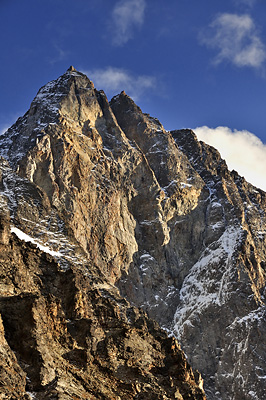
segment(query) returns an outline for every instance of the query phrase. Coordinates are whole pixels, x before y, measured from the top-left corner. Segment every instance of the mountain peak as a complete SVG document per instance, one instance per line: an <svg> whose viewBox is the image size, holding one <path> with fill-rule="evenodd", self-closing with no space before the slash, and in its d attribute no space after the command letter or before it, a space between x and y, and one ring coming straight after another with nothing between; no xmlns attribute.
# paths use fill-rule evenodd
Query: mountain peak
<svg viewBox="0 0 266 400"><path fill-rule="evenodd" d="M0 138L0 154L6 157L17 172L12 171L4 160L0 160L0 244L2 276L0 291L0 341L10 345L9 355L14 350L18 356L2 356L0 362L0 380L7 382L1 368L6 361L6 372L20 371L15 363L17 358L26 377L23 391L30 390L40 399L69 390L69 398L87 398L94 392L98 398L147 399L205 399L200 378L193 380L191 369L173 338L162 340L167 336L131 304L140 307L178 338L193 367L202 371L210 400L266 398L264 379L266 375L265 305L266 281L266 194L248 184L235 173L230 172L217 150L200 142L191 130L166 131L158 120L143 112L123 90L108 103L104 92L96 90L88 77L71 66L63 75L42 87L33 101L29 111ZM1 216L1 207L9 212L12 232ZM41 244L45 257L32 246L37 243ZM17 386L13 376L6 390ZM31 243L27 245L19 242L21 236ZM12 398L25 399L23 394ZM127 301L119 297L118 289ZM56 263L50 260L53 253Z"/></svg>
<svg viewBox="0 0 266 400"><path fill-rule="evenodd" d="M77 70L71 65L68 69L67 71L72 72L77 72Z"/></svg>

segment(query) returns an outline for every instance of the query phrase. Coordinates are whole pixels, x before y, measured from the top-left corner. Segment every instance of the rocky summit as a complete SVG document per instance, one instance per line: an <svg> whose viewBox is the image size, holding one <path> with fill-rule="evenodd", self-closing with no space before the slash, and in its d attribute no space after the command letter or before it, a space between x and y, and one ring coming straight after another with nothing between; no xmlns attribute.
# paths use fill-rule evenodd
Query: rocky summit
<svg viewBox="0 0 266 400"><path fill-rule="evenodd" d="M41 88L32 103L28 112L0 137L0 311L1 315L0 328L0 399L157 399L262 400L266 398L266 321L265 316L266 230L266 194L249 183L235 171L230 171L216 149L198 141L192 130L166 131L158 120L143 112L124 91L109 101L103 91L98 91L85 75L71 67L63 75Z"/></svg>

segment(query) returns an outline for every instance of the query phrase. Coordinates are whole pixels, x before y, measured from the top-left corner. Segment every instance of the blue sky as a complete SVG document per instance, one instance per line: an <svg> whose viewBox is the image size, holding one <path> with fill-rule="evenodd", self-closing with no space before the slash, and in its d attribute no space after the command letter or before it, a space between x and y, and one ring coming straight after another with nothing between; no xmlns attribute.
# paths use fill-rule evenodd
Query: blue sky
<svg viewBox="0 0 266 400"><path fill-rule="evenodd" d="M265 0L154 0L0 0L1 70L0 131L12 124L18 116L24 114L40 87L63 73L71 65L87 74L98 89L103 89L109 98L123 90L133 97L142 110L158 118L167 129L194 128L201 127L197 134L211 143L212 137L219 138L225 148L234 146L246 159L248 153L255 151L249 165L251 171L254 160L262 160L260 175L257 185L263 188L266 154L266 25L266 4ZM237 169L231 162L228 158L229 167ZM232 159L237 159L233 153Z"/></svg>

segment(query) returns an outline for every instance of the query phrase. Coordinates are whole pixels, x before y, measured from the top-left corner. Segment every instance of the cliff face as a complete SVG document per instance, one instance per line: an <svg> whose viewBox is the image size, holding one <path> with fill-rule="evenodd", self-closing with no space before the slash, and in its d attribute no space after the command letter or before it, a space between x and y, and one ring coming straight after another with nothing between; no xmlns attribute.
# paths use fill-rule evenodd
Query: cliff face
<svg viewBox="0 0 266 400"><path fill-rule="evenodd" d="M175 315L175 331L186 351L191 354L190 359L193 365L202 365L202 370L207 372L210 387L216 387L214 394L217 398L250 399L260 399L265 397L265 309L265 210L266 200L265 193L249 184L234 171L229 173L225 163L216 150L197 140L193 132L184 130L172 133L178 145L189 158L192 165L204 180L209 190L209 195L204 208L204 212L206 220L204 245L196 263L191 266L190 271L183 282L180 294L180 302Z"/></svg>
<svg viewBox="0 0 266 400"><path fill-rule="evenodd" d="M176 363L168 351L178 351L174 339L166 339L165 334L133 306L141 307L154 319L178 338L190 361L204 375L206 392L209 399L262 399L266 396L264 381L266 375L264 306L265 272L265 220L266 194L248 183L235 172L229 172L225 163L215 149L198 141L192 131L186 130L167 132L158 120L142 113L138 106L123 92L108 102L104 93L95 89L91 81L84 75L71 68L64 75L40 89L28 112L1 137L1 154L10 162L1 161L1 208L4 215L11 213L12 224L33 238L56 258L54 278L47 276L47 265L43 263L44 286L51 285L41 297L46 304L50 295L55 297L66 320L93 320L90 307L105 310L107 314L97 315L95 325L80 353L67 344L67 352L78 358L90 353L79 369L89 368L91 358L102 357L96 367L106 369L113 391L111 396L150 396L167 396L171 398L203 398L189 396L178 383L180 379L172 367ZM63 341L74 340L89 327L75 322L72 330L70 321L64 325ZM185 360L181 367L190 371L183 381L194 396L203 396ZM143 368L138 376L146 375L136 389L133 383L134 377L125 368L128 359L133 368ZM53 355L45 365L60 365L57 379L71 361L65 356L60 361L53 361ZM121 330L123 326L132 331L128 338L141 337L140 343L127 345ZM120 352L120 346L133 347L138 354L146 353L139 367L139 356ZM87 343L97 334L109 349ZM161 337L165 344L152 345L153 350L141 340L149 336L148 343ZM42 389L56 378L50 371L46 381L39 378ZM133 385L129 390L118 385L117 378ZM19 295L10 285L8 289L16 302ZM109 312L116 327L101 326L108 323ZM70 312L68 307L78 308L83 316ZM96 398L109 398L102 388ZM102 378L95 372L97 383L101 389ZM54 353L65 354L60 345ZM19 361L14 367L23 375ZM75 296L69 284L78 280L74 285ZM166 382L163 377L166 373L172 377ZM8 270L4 275L9 277L15 273ZM4 246L9 246L9 239L3 239ZM89 386L82 384L91 396ZM72 306L66 298L74 298ZM75 291L81 294L80 304ZM9 347L16 351L13 341ZM135 316L128 317L130 309ZM59 295L63 286L68 288ZM177 387L181 394L174 395ZM120 295L126 298L130 305Z"/></svg>
<svg viewBox="0 0 266 400"><path fill-rule="evenodd" d="M1 267L0 328L1 357L0 366L1 398L6 399L134 399L204 399L201 377L198 373L194 375L176 339L168 337L155 322L147 318L145 313L129 305L127 301L119 296L118 290L106 282L97 271L89 276L90 265L79 266L69 263L67 270L61 267L51 255L38 249L34 244L19 240L15 234L10 232L10 223L7 217L1 217L1 224L0 263Z"/></svg>

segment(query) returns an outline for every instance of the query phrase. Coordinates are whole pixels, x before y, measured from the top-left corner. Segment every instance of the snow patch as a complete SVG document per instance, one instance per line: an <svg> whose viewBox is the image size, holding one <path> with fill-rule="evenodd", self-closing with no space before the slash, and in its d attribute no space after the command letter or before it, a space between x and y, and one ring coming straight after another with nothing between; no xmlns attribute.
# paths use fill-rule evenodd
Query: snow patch
<svg viewBox="0 0 266 400"><path fill-rule="evenodd" d="M82 75L80 73L76 72L68 72L69 75L77 77L81 77Z"/></svg>
<svg viewBox="0 0 266 400"><path fill-rule="evenodd" d="M186 325L193 324L194 319L200 314L211 304L215 304L219 306L225 302L227 294L229 290L228 285L230 281L231 266L231 262L237 242L242 233L241 226L233 227L231 226L224 232L218 240L205 249L198 261L192 267L190 272L184 280L183 285L180 291L180 304L177 309L175 316L176 323L174 329L179 339L182 334Z"/></svg>
<svg viewBox="0 0 266 400"><path fill-rule="evenodd" d="M54 257L60 257L63 255L59 252L57 252L52 250L48 247L40 244L33 238L25 233L19 229L13 226L11 228L11 233L14 233L19 239L24 241L26 242L30 242L34 244L42 251L49 254Z"/></svg>
<svg viewBox="0 0 266 400"><path fill-rule="evenodd" d="M185 188L190 188L193 186L190 184L186 184L188 183L181 182L180 185L182 189Z"/></svg>
<svg viewBox="0 0 266 400"><path fill-rule="evenodd" d="M146 260L146 261L149 260L153 261L155 260L153 256L152 256L148 253L146 253L140 256L140 260L143 260L141 261Z"/></svg>
<svg viewBox="0 0 266 400"><path fill-rule="evenodd" d="M37 399L36 394L37 393L29 392L27 390L26 394L33 400Z"/></svg>
<svg viewBox="0 0 266 400"><path fill-rule="evenodd" d="M265 313L265 307L260 307L257 309L252 311L248 314L245 316L241 318L239 317L235 318L234 322L232 323L230 327L234 329L236 325L240 325L245 324L246 327L251 326L257 320L258 322L262 320Z"/></svg>

